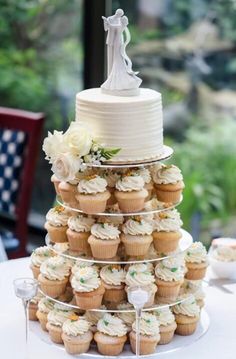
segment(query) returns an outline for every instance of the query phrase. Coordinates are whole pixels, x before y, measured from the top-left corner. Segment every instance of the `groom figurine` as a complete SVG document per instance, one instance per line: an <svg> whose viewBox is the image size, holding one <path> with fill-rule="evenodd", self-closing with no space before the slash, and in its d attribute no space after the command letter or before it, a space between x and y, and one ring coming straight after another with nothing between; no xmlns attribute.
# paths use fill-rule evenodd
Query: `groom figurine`
<svg viewBox="0 0 236 359"><path fill-rule="evenodd" d="M124 14L124 13L122 9L117 9L114 15L107 18L103 16L102 18L104 22L104 30L108 32L106 41L107 47L107 57L108 61L107 66L107 75L108 77L111 72L112 68L114 59L113 57L114 51L114 39L116 28L114 27L119 26L120 26L121 22L121 18Z"/></svg>

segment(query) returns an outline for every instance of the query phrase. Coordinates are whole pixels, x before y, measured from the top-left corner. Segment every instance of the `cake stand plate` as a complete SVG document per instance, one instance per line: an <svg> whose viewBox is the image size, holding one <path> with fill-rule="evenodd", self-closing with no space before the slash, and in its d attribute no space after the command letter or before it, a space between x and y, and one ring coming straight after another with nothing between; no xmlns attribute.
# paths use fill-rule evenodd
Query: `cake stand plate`
<svg viewBox="0 0 236 359"><path fill-rule="evenodd" d="M197 331L196 329L195 333L189 336L183 336L175 335L171 343L164 345L158 345L155 353L149 355L139 356L143 358L150 357L160 357L165 354L177 351L190 345L199 340L208 330L210 323L210 319L206 311L203 309L201 313L201 318L198 324ZM43 331L42 330L38 322L30 322L30 331L44 342L55 347L59 350L65 350L64 345L55 344L51 341L48 333ZM129 344L124 347L123 353L115 357L109 356L105 356L98 353L95 348L91 347L88 353L85 353L81 355L76 355L73 357L78 357L83 355L84 357L103 358L105 357L110 358L120 358L122 359L134 357L136 356L131 352ZM72 358L73 356L65 354L65 358Z"/></svg>

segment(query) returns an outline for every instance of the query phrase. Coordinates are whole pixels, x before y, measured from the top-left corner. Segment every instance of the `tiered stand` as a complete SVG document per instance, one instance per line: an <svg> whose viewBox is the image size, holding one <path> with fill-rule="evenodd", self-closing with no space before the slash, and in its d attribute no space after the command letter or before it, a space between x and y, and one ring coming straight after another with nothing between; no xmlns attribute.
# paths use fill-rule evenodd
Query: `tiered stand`
<svg viewBox="0 0 236 359"><path fill-rule="evenodd" d="M49 236L46 236L46 245L53 249L57 254L66 258L80 261L96 263L100 265L115 264L125 265L139 263L155 263L169 257L174 256L185 251L189 248L193 241L191 235L186 231L182 229L182 236L179 243L179 252L171 255L163 257L139 259L131 261L124 257L121 261L105 260L97 260L92 258L76 255L75 255L69 251L61 253L62 252L57 252L50 240ZM155 353L145 356L155 356L159 354L171 352L182 348L194 342L204 335L208 329L209 325L209 318L204 308L201 312L201 317L196 332L189 336L183 336L175 335L173 339L169 344L163 345L158 345ZM105 168L114 169L140 167L153 165L155 163L169 159L173 153L173 151L170 147L164 146L163 154L159 157L147 162L137 163L119 163L119 164L111 162L93 167L107 169ZM143 216L165 211L175 207L182 201L169 207L155 208L150 211L144 211L137 213L113 213L105 212L92 214L98 216L124 216L141 215ZM48 334L40 330L37 323L31 323L31 330L44 341L52 345L55 345L60 350L64 350L64 346L53 344L50 340ZM170 302L163 304L156 303L150 307L141 309L144 311L152 311L159 308L173 306L185 300L185 299L176 300L175 302ZM115 313L120 312L136 312L137 317L137 312L134 307L131 309L90 309L90 311ZM124 351L118 356L121 358L125 358L135 356L139 356L132 353L129 345L125 344ZM105 357L97 352L96 346L92 344L90 351L81 355L95 357ZM43 293L47 297L53 301L64 305L73 309L80 309L78 306L67 303L61 302L56 299L47 296ZM69 207L61 201L61 200L58 196L57 200L60 205L72 211L83 213L80 209ZM137 338L139 337L139 333L137 333Z"/></svg>

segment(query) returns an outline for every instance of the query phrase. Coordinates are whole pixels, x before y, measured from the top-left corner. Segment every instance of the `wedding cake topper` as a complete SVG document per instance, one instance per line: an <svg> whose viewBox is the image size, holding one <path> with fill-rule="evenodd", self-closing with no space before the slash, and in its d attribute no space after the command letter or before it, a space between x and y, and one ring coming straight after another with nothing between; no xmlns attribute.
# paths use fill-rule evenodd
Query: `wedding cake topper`
<svg viewBox="0 0 236 359"><path fill-rule="evenodd" d="M127 54L126 53L126 47L130 41L131 37L128 28L128 18L124 15L124 11L121 9L117 9L114 15L107 18L102 16L104 23L104 30L107 31L107 37L106 41L107 47L107 80L102 84L101 88L103 92L113 95L132 96L139 94L139 87L142 81L132 69L132 63Z"/></svg>

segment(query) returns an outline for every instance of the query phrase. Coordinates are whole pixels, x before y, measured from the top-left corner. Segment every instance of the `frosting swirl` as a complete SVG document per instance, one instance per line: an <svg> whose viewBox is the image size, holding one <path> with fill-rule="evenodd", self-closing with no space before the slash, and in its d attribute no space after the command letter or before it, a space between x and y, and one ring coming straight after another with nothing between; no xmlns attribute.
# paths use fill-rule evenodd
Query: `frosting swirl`
<svg viewBox="0 0 236 359"><path fill-rule="evenodd" d="M62 329L64 333L70 336L74 336L82 335L88 332L90 328L90 323L85 319L76 315L73 315L63 323Z"/></svg>
<svg viewBox="0 0 236 359"><path fill-rule="evenodd" d="M194 242L186 252L185 257L186 262L195 263L199 263L206 262L207 258L207 253L206 249L202 243L200 242Z"/></svg>
<svg viewBox="0 0 236 359"><path fill-rule="evenodd" d="M124 323L121 319L112 315L108 313L106 313L103 317L103 318L98 321L97 326L98 331L99 331L110 336L120 337L126 335L127 332L127 328Z"/></svg>
<svg viewBox="0 0 236 359"><path fill-rule="evenodd" d="M50 258L43 262L40 268L40 273L46 278L50 280L62 280L69 276L69 274L70 268L62 257L56 257L58 256Z"/></svg>
<svg viewBox="0 0 236 359"><path fill-rule="evenodd" d="M156 309L153 314L156 316L160 325L167 326L175 321L175 318L169 307L164 307L162 308Z"/></svg>
<svg viewBox="0 0 236 359"><path fill-rule="evenodd" d="M65 242L61 243L55 243L53 247L54 250L59 253L63 253L67 251L69 248L69 244L68 242Z"/></svg>
<svg viewBox="0 0 236 359"><path fill-rule="evenodd" d="M106 283L110 285L116 285L118 286L125 282L125 271L120 266L114 265L107 265L101 268L100 275L101 279Z"/></svg>
<svg viewBox="0 0 236 359"><path fill-rule="evenodd" d="M111 224L107 223L96 223L91 227L91 231L92 235L100 239L106 240L113 239L118 239L119 237L120 232L117 227Z"/></svg>
<svg viewBox="0 0 236 359"><path fill-rule="evenodd" d="M181 220L179 212L175 209L171 210L168 210L163 212L157 213L154 216L153 224L154 230L160 232L160 231L171 232L176 232L180 230L180 228L183 224L182 220Z"/></svg>
<svg viewBox="0 0 236 359"><path fill-rule="evenodd" d="M91 226L94 224L95 220L91 217L87 217L80 215L76 215L78 216L71 216L68 221L68 225L71 230L77 232L90 232Z"/></svg>
<svg viewBox="0 0 236 359"><path fill-rule="evenodd" d="M142 190L144 186L144 181L142 177L136 173L132 173L131 175L125 175L120 178L117 182L116 185L116 189L119 191L125 192L138 191Z"/></svg>
<svg viewBox="0 0 236 359"><path fill-rule="evenodd" d="M213 258L219 261L225 262L229 262L236 261L236 249L229 246L224 246L224 245L217 247L212 254Z"/></svg>
<svg viewBox="0 0 236 359"><path fill-rule="evenodd" d="M159 323L155 315L146 312L142 312L141 316L140 325L140 333L141 335L150 336L155 336L159 335ZM132 328L135 332L136 330L136 322L134 322L132 326Z"/></svg>
<svg viewBox="0 0 236 359"><path fill-rule="evenodd" d="M81 193L88 194L92 194L101 193L106 191L107 183L107 181L103 178L97 175L93 175L89 177L81 180L78 185L78 192Z"/></svg>
<svg viewBox="0 0 236 359"><path fill-rule="evenodd" d="M151 182L151 176L150 172L147 168L143 167L139 168L137 171L138 175L142 177L144 181L145 184L147 184Z"/></svg>
<svg viewBox="0 0 236 359"><path fill-rule="evenodd" d="M40 300L38 303L38 310L43 313L47 313L46 314L54 308L54 302L51 300L45 297L41 299Z"/></svg>
<svg viewBox="0 0 236 359"><path fill-rule="evenodd" d="M192 317L199 317L200 313L200 309L196 302L196 301L193 295L187 295L189 294L182 296L182 299L186 299L184 301L180 303L173 306L173 312L176 314L180 314Z"/></svg>
<svg viewBox="0 0 236 359"><path fill-rule="evenodd" d="M169 165L167 166L163 164L159 164L154 166L153 175L153 179L156 184L175 184L178 182L183 180L183 177L180 169L174 165Z"/></svg>
<svg viewBox="0 0 236 359"><path fill-rule="evenodd" d="M47 318L48 322L53 325L57 326L62 327L63 323L73 314L75 314L70 309L66 308L62 309L63 308L57 308L55 305L53 309L48 313Z"/></svg>
<svg viewBox="0 0 236 359"><path fill-rule="evenodd" d="M51 257L55 255L53 251L49 248L46 246L42 246L37 248L32 252L31 257L31 261L32 265L37 266L35 267L40 267L42 263L50 257Z"/></svg>
<svg viewBox="0 0 236 359"><path fill-rule="evenodd" d="M69 218L69 214L68 213L64 208L60 206L56 206L56 207L50 209L46 215L46 219L50 225L57 227L66 226Z"/></svg>
<svg viewBox="0 0 236 359"><path fill-rule="evenodd" d="M138 217L133 217L135 218L128 219L124 224L122 228L123 233L133 235L151 235L153 230L152 225L148 222L143 219Z"/></svg>
<svg viewBox="0 0 236 359"><path fill-rule="evenodd" d="M156 265L155 270L156 277L162 280L167 281L179 281L183 279L184 277L184 271L185 273L184 267L182 263L182 259L178 255L177 257L173 257L165 259L164 258L161 262Z"/></svg>
<svg viewBox="0 0 236 359"><path fill-rule="evenodd" d="M139 286L137 285L146 286L152 284L155 282L155 279L151 272L146 264L135 264L130 266L126 275L125 283L129 286Z"/></svg>
<svg viewBox="0 0 236 359"><path fill-rule="evenodd" d="M101 281L96 270L91 266L90 267L86 266L88 267L80 267L75 273L72 279L71 284L74 290L78 292L90 292L96 289L101 285Z"/></svg>

